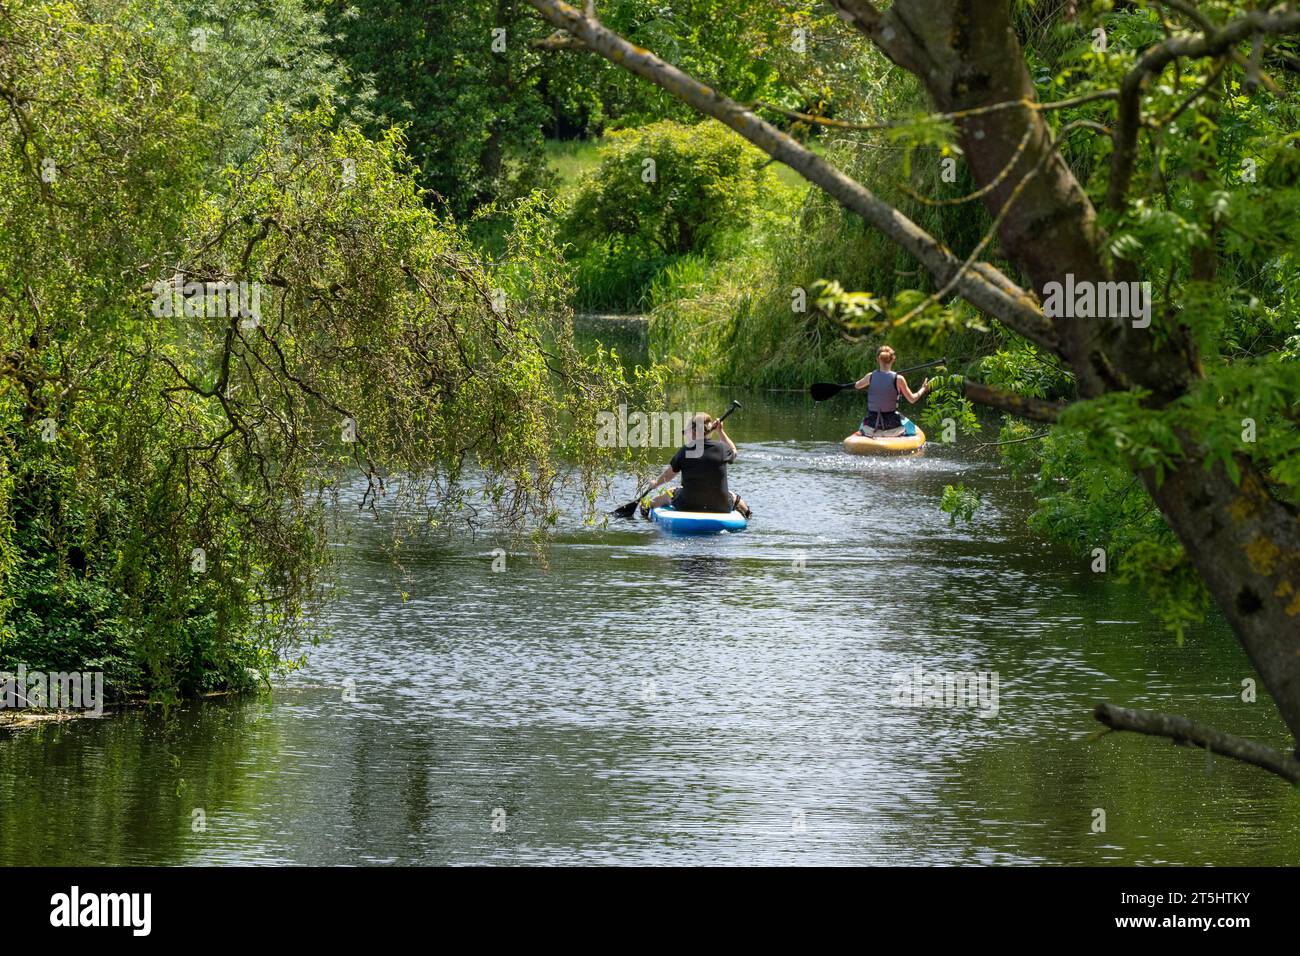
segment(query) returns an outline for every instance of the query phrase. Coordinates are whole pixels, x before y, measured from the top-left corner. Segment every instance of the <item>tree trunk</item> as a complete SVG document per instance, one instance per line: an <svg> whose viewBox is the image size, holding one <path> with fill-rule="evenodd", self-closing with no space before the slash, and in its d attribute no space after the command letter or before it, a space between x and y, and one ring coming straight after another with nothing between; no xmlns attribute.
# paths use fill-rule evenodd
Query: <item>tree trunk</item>
<svg viewBox="0 0 1300 956"><path fill-rule="evenodd" d="M1194 457L1169 475L1158 488L1150 474L1143 476L1145 484L1236 634L1296 740L1300 742L1300 585L1300 529L1295 512L1271 497L1254 469L1243 472L1240 484L1235 486L1220 463L1208 470ZM1240 675L1225 675L1225 687L1237 685Z"/></svg>
<svg viewBox="0 0 1300 956"><path fill-rule="evenodd" d="M1182 435L1185 460L1157 486L1151 473L1143 480L1245 648L1293 735L1300 741L1300 526L1294 509L1270 496L1261 477L1247 460L1240 457L1241 485L1234 485L1221 464L1207 470L1193 436ZM1048 282L1063 282L1068 272L1078 280L1111 281L1102 253L1103 236L1094 208L1061 156L1044 157L1052 142L1041 111L1012 107L957 120L961 143L977 184L992 184L1009 165L1013 168L982 200L995 217L1025 174L1042 163L1040 172L1025 186L999 228L1000 245L1040 294ZM898 0L870 32L886 54L923 80L936 108L947 113L1036 97L1004 0ZM1151 406L1160 407L1187 392L1201 375L1199 360L1182 325L1171 324L1141 329L1108 320L1055 319L1062 355L1076 375L1085 398L1137 385L1152 390ZM1024 136L1028 144L1016 155Z"/></svg>
<svg viewBox="0 0 1300 956"><path fill-rule="evenodd" d="M1300 520L1295 509L1271 496L1254 466L1242 456L1236 459L1242 482L1234 484L1219 463L1208 470L1194 436L1181 435L1184 458L1158 486L1152 473L1141 476L1246 650L1294 737L1300 742ZM1078 281L1111 281L1095 210L1062 157L1050 154L1051 136L1039 110L1027 107L991 110L956 120L960 138L977 184L992 187L982 200L996 218L1026 173L1037 168L999 224L1000 246L1036 291L1071 274ZM953 112L1036 98L1011 21L1008 0L899 0L884 14L866 0L832 0L832 5L898 65L920 77L939 110ZM1147 404L1155 411L1187 393L1203 375L1187 329L1171 314L1143 329L1127 321L1059 318L1047 320L1036 303L990 263L978 263L953 281L956 293L1069 363L1084 398L1141 386L1152 394ZM652 82L705 115L712 116L799 173L915 257L942 284L956 276L956 259L944 245L852 179L736 102L623 39L563 0L528 0L531 5L561 30L621 67ZM1034 406L1038 417L1051 421L1053 409ZM1230 41L1240 29L1221 30ZM1253 23L1272 16L1256 11Z"/></svg>

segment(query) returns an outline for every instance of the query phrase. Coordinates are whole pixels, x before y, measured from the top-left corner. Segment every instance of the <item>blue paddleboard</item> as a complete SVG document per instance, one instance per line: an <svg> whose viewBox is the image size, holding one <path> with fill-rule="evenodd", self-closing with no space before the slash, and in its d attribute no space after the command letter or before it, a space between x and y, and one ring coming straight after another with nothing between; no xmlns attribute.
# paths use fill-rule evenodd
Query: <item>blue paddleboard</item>
<svg viewBox="0 0 1300 956"><path fill-rule="evenodd" d="M747 526L747 520L737 511L722 513L681 511L666 507L658 507L651 510L651 517L664 530L673 534L696 535L716 534L725 531L732 532L744 530Z"/></svg>

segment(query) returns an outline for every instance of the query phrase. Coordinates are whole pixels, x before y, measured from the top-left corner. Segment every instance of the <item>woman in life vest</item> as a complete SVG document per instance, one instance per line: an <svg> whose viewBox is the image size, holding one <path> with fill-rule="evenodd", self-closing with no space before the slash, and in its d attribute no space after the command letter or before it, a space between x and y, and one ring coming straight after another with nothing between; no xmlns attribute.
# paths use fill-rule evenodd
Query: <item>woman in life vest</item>
<svg viewBox="0 0 1300 956"><path fill-rule="evenodd" d="M925 379L917 391L913 392L903 376L891 370L896 358L894 349L887 345L882 345L877 352L878 368L855 383L856 390L867 390L868 411L859 428L859 433L868 437L894 437L903 433L903 425L897 410L900 394L911 403L918 403L929 392L929 378Z"/></svg>

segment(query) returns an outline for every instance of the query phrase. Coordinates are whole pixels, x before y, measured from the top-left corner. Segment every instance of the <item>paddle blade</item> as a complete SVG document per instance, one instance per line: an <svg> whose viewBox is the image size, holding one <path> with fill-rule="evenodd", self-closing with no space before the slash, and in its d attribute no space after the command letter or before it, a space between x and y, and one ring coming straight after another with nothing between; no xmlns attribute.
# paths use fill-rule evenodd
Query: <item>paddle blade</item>
<svg viewBox="0 0 1300 956"><path fill-rule="evenodd" d="M633 517L639 503L640 499L634 499L634 500L614 510L609 514L619 518L629 518Z"/></svg>
<svg viewBox="0 0 1300 956"><path fill-rule="evenodd" d="M846 384L838 384L819 382L811 385L809 390L812 397L815 401L823 401L836 395L847 387L852 387L852 383Z"/></svg>

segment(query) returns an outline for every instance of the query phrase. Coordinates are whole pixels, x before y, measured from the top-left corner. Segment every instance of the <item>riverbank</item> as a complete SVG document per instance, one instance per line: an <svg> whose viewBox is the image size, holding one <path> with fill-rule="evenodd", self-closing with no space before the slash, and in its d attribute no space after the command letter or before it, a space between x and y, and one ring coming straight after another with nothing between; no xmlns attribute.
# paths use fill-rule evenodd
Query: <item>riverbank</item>
<svg viewBox="0 0 1300 956"><path fill-rule="evenodd" d="M100 716L78 711L52 711L32 710L19 712L0 711L0 731L12 730L52 723L64 723L80 719L93 718Z"/></svg>
<svg viewBox="0 0 1300 956"><path fill-rule="evenodd" d="M52 724L60 724L83 720L96 720L130 711L152 709L147 700L130 701L104 704L99 713L83 709L50 709L46 708L0 709L0 731L15 730ZM235 699L257 693L251 690L231 690L208 691L180 703L191 703L212 700L222 700ZM161 705L151 705L153 709L165 710Z"/></svg>

